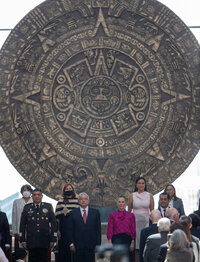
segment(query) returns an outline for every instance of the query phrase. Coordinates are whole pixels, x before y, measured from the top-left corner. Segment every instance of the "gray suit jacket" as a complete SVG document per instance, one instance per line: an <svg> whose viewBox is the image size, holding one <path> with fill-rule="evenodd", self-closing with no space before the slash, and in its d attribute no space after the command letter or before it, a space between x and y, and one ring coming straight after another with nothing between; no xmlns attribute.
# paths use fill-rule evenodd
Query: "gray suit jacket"
<svg viewBox="0 0 200 262"><path fill-rule="evenodd" d="M179 217L183 215L185 215L185 213L183 205L182 199L178 198L175 199L177 200L173 200L173 207L177 209L179 213Z"/></svg>
<svg viewBox="0 0 200 262"><path fill-rule="evenodd" d="M161 245L167 242L167 236L168 232L166 231L162 231L162 232L155 234L152 235L147 238L143 254L144 260L144 262L153 262L157 261L158 253L159 253L160 245Z"/></svg>
<svg viewBox="0 0 200 262"><path fill-rule="evenodd" d="M182 199L177 197L176 200L173 200L173 207L176 208L179 213L179 217L183 215L185 215L185 213L183 205ZM158 210L161 211L160 209L160 205L158 201Z"/></svg>

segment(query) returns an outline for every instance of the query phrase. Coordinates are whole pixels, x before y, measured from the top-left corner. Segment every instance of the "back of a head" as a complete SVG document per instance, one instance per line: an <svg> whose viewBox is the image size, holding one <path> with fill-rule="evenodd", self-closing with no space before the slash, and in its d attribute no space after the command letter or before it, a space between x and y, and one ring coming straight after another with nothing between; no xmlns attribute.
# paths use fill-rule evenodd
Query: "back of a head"
<svg viewBox="0 0 200 262"><path fill-rule="evenodd" d="M183 230L183 226L180 222L180 221L176 222L173 222L170 226L170 233L172 233L176 230L179 229Z"/></svg>
<svg viewBox="0 0 200 262"><path fill-rule="evenodd" d="M178 212L176 208L169 208L166 212L165 214L167 218L172 219L174 219L174 216L179 214L178 213Z"/></svg>
<svg viewBox="0 0 200 262"><path fill-rule="evenodd" d="M169 245L171 250L181 251L188 250L189 250L190 246L190 244L187 238L185 233L180 229L176 229L172 234L169 241Z"/></svg>
<svg viewBox="0 0 200 262"><path fill-rule="evenodd" d="M23 259L27 256L27 253L25 249L23 248L17 248L14 253L15 260L20 259L24 260Z"/></svg>
<svg viewBox="0 0 200 262"><path fill-rule="evenodd" d="M188 240L190 241L188 242L192 242L192 238L190 228L190 226L187 221L183 220L180 220L180 222L183 227L183 231L184 231L186 235Z"/></svg>
<svg viewBox="0 0 200 262"><path fill-rule="evenodd" d="M161 214L159 210L155 209L151 211L150 216L151 219L153 223L158 222L158 221L161 217Z"/></svg>
<svg viewBox="0 0 200 262"><path fill-rule="evenodd" d="M159 218L158 224L159 232L165 231L169 231L170 225L171 224L169 219L165 217L164 217L160 219Z"/></svg>
<svg viewBox="0 0 200 262"><path fill-rule="evenodd" d="M192 220L190 216L182 215L179 220L181 221L185 221L188 225L189 227L192 223Z"/></svg>
<svg viewBox="0 0 200 262"><path fill-rule="evenodd" d="M192 227L195 228L199 226L200 226L200 218L197 214L193 213L188 216L192 219Z"/></svg>

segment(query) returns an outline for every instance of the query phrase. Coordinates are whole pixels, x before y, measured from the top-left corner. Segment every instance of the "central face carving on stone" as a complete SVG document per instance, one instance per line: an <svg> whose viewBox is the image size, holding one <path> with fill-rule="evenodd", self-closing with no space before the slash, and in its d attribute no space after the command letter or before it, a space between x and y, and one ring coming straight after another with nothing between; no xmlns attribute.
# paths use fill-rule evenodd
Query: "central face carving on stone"
<svg viewBox="0 0 200 262"><path fill-rule="evenodd" d="M151 77L144 65L140 65L138 58L128 55L124 50L108 48L96 48L94 49L85 49L70 57L57 72L55 78L51 91L52 95L52 111L60 128L63 130L63 134L74 143L78 143L82 146L83 145L101 150L105 147L109 150L109 154L114 153L113 148L130 141L135 133L143 126L148 115L152 111L149 101L154 92L148 80L155 77L155 72L151 71ZM57 63L53 59L51 63ZM157 100L159 94L157 90Z"/></svg>
<svg viewBox="0 0 200 262"><path fill-rule="evenodd" d="M83 110L92 117L95 118L101 119L105 119L117 112L117 111L120 106L122 98L120 89L119 85L110 78L108 77L103 76L99 76L88 80L83 86L81 92L81 102Z"/></svg>

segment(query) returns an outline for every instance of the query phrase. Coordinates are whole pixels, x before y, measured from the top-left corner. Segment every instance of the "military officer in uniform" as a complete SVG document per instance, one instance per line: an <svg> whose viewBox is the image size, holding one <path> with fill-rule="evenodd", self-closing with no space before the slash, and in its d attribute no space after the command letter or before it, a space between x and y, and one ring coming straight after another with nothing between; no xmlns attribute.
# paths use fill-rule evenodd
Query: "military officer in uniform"
<svg viewBox="0 0 200 262"><path fill-rule="evenodd" d="M33 203L28 204L24 207L21 218L20 225L20 241L22 242L22 246L29 251L29 262L48 262L48 250L53 247L57 237L57 225L55 216L53 210L52 205L48 203L42 202L42 197L43 197L42 193L40 189L34 189L32 195Z"/></svg>

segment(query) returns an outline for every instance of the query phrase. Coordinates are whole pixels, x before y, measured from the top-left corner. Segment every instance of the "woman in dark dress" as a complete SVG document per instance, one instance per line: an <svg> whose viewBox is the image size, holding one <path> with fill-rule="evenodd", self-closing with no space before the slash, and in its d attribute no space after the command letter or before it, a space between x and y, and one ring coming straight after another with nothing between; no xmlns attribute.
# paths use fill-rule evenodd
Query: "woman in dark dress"
<svg viewBox="0 0 200 262"><path fill-rule="evenodd" d="M58 245L58 262L71 262L71 256L70 247L69 249L70 244L68 238L69 238L68 233L69 232L68 227L68 223L70 216L70 212L75 208L79 207L78 200L75 190L72 184L67 182L64 186L62 193L62 199L59 200L56 206L56 210L55 214L57 219L58 225L58 238L59 236Z"/></svg>

